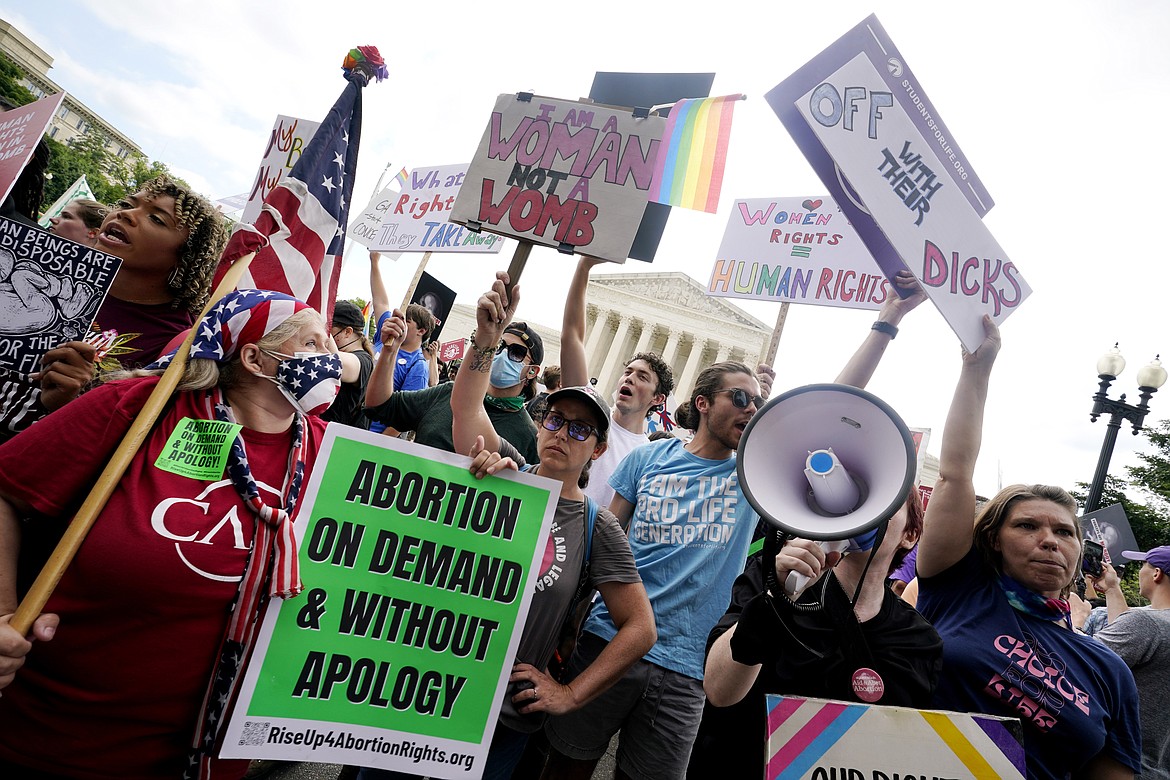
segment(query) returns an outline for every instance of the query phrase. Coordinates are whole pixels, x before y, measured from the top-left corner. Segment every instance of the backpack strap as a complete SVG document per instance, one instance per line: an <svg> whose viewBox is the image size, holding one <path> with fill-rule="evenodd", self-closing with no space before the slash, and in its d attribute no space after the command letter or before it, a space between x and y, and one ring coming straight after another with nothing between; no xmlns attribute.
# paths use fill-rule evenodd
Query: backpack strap
<svg viewBox="0 0 1170 780"><path fill-rule="evenodd" d="M585 496L584 550L578 584L570 605L569 612L571 616L577 605L589 594L588 581L589 577L592 540L599 506L589 497Z"/></svg>
<svg viewBox="0 0 1170 780"><path fill-rule="evenodd" d="M594 500L588 496L585 496L586 519L584 555L584 562L587 567L590 559L592 540L598 512L598 506Z"/></svg>

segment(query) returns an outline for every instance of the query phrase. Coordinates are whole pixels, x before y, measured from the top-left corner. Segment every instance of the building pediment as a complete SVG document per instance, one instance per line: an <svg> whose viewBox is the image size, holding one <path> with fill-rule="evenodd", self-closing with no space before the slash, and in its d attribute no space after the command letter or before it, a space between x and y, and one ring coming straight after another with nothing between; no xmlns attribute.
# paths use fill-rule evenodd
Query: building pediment
<svg viewBox="0 0 1170 780"><path fill-rule="evenodd" d="M684 273L678 272L657 273L601 274L591 277L590 284L610 291L641 299L654 308L675 308L690 314L700 314L717 320L728 321L752 330L770 332L772 328L724 299L709 296L704 286Z"/></svg>

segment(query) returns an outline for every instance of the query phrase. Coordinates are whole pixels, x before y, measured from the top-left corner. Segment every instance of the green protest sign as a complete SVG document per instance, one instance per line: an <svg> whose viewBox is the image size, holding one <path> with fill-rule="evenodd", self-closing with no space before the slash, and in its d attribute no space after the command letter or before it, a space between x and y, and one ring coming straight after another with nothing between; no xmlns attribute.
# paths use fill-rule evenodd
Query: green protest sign
<svg viewBox="0 0 1170 780"><path fill-rule="evenodd" d="M205 481L216 481L223 477L230 449L242 427L238 424L213 420L199 420L191 418L183 418L170 435L155 463L156 468L183 476Z"/></svg>
<svg viewBox="0 0 1170 780"><path fill-rule="evenodd" d="M223 756L306 760L392 768L440 777L476 777L481 771L532 594L536 572L560 489L556 482L522 473L477 480L467 470L470 459L332 424L317 461L296 522L304 594L269 608L224 741Z"/></svg>

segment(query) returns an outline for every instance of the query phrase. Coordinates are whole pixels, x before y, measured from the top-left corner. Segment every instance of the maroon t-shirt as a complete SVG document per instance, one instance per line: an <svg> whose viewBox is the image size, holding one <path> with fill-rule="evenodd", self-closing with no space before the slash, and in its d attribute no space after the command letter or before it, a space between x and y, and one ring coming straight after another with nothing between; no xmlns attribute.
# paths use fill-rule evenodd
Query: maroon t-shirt
<svg viewBox="0 0 1170 780"><path fill-rule="evenodd" d="M118 334L117 339L100 366L101 372L119 368L133 369L145 366L157 359L165 346L179 333L191 327L193 320L191 313L184 307L174 307L170 304L143 304L131 303L107 296L99 310L93 328L99 331L114 329Z"/></svg>
<svg viewBox="0 0 1170 780"><path fill-rule="evenodd" d="M184 308L176 308L168 304L135 304L107 296L99 310L94 325L99 331L114 329L118 334L114 344L99 365L99 373L122 369L134 369L150 364L160 356L164 347L180 333L191 327L194 317ZM18 376L0 376L0 443L5 442L43 418L47 413L39 401L40 385Z"/></svg>
<svg viewBox="0 0 1170 780"><path fill-rule="evenodd" d="M179 775L253 537L254 515L241 501L229 478L209 483L160 470L153 465L169 435L183 417L209 419L204 393L180 393L146 439L50 600L45 611L60 614L60 627L52 642L37 643L0 702L0 759L37 769L92 779L175 777ZM21 499L45 515L69 515L77 509L158 378L152 377L101 385L0 448L0 494ZM267 501L277 502L286 472L292 433L266 434L244 430L245 446L254 477ZM304 452L307 482L326 424L308 417Z"/></svg>

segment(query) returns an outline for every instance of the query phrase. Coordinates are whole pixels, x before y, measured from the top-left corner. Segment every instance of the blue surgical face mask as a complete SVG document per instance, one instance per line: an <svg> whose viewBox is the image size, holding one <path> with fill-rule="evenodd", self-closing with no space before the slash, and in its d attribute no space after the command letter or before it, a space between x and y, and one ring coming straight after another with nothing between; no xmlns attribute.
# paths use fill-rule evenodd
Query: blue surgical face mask
<svg viewBox="0 0 1170 780"><path fill-rule="evenodd" d="M495 355L492 363L489 380L490 385L498 389L509 388L519 383L526 366L522 363L517 363L508 357L507 349Z"/></svg>
<svg viewBox="0 0 1170 780"><path fill-rule="evenodd" d="M866 552L872 549L876 540L878 532L878 527L876 527L858 536L849 539L849 545L848 552Z"/></svg>

